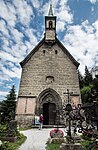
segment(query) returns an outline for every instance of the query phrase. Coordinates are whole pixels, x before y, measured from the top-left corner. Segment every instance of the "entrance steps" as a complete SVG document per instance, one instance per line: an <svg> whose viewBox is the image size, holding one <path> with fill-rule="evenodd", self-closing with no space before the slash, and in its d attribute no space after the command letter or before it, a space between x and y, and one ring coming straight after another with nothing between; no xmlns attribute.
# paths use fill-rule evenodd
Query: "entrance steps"
<svg viewBox="0 0 98 150"><path fill-rule="evenodd" d="M65 125L43 125L43 128L58 128L56 127L61 128L65 128ZM39 128L39 125L33 125L32 128Z"/></svg>

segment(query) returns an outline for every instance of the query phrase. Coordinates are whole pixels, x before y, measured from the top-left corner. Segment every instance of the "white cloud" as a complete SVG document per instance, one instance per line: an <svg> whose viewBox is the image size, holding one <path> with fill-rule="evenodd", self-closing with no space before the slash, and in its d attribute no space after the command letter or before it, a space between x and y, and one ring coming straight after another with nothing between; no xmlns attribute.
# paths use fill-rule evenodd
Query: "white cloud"
<svg viewBox="0 0 98 150"><path fill-rule="evenodd" d="M10 39L9 41L8 38L4 37L2 37L3 44L7 46L8 47L10 43Z"/></svg>
<svg viewBox="0 0 98 150"><path fill-rule="evenodd" d="M41 5L41 1L39 0L31 0L31 2L33 6L34 7L38 9L38 7L39 9Z"/></svg>
<svg viewBox="0 0 98 150"><path fill-rule="evenodd" d="M3 66L0 66L2 70L2 74L6 75L7 76L11 79L12 78L16 78L14 77L20 78L21 70L18 68L14 66L14 68L7 68L2 65Z"/></svg>
<svg viewBox="0 0 98 150"><path fill-rule="evenodd" d="M61 11L60 8L57 13L58 15L59 20L69 23L72 23L73 17L73 15L72 14L67 11L69 10L65 10L65 9Z"/></svg>
<svg viewBox="0 0 98 150"><path fill-rule="evenodd" d="M98 38L98 20L95 20L97 21L93 23L94 28L96 32L95 33L95 38Z"/></svg>
<svg viewBox="0 0 98 150"><path fill-rule="evenodd" d="M93 5L91 9L92 13L94 12L94 8Z"/></svg>
<svg viewBox="0 0 98 150"><path fill-rule="evenodd" d="M0 91L0 95L3 96L7 95L8 93L9 92Z"/></svg>
<svg viewBox="0 0 98 150"><path fill-rule="evenodd" d="M49 7L50 7L48 2L43 5L42 6L39 11L38 13L40 14L40 13L44 15L42 16L47 16L49 11Z"/></svg>
<svg viewBox="0 0 98 150"><path fill-rule="evenodd" d="M15 61L18 65L20 61L21 62L27 54L26 52L27 50L27 46L21 42L18 44L13 45L11 50L11 54L13 54L14 59L15 57ZM12 61L12 60L11 59L11 61Z"/></svg>
<svg viewBox="0 0 98 150"><path fill-rule="evenodd" d="M17 62L17 58L13 57L11 54L3 51L1 51L0 54L0 58L2 58L4 60L12 61L13 62Z"/></svg>
<svg viewBox="0 0 98 150"><path fill-rule="evenodd" d="M37 37L35 36L36 30L32 29L30 29L30 24L33 18L34 18L33 7L31 7L29 1L28 2L24 0L15 0L10 3L10 1L6 1L2 0L0 2L0 16L1 18L0 23L1 39L0 39L2 43L0 49L0 56L1 60L0 66L0 85L4 87L1 83L12 82L13 78L20 78L21 74L21 70L19 66L19 62L20 62L26 57L27 53L31 51L34 46L36 45L37 41ZM38 1L34 1L32 0L32 3L35 8L40 8L41 2L37 0ZM1 92L1 96L6 95L6 93ZM19 27L15 25L17 25L22 25ZM26 38L25 36L26 34Z"/></svg>
<svg viewBox="0 0 98 150"><path fill-rule="evenodd" d="M57 16L59 20L69 23L72 23L73 19L73 15L68 5L67 6L67 1L69 0L60 0L59 6L61 7L57 8L56 13Z"/></svg>
<svg viewBox="0 0 98 150"><path fill-rule="evenodd" d="M8 82L12 81L8 75L4 74L2 73L4 72L0 72L0 78L1 82L8 81ZM1 87L2 87L3 84L3 88L4 87L3 83L2 86L0 83ZM2 70L1 66L0 64L0 67Z"/></svg>
<svg viewBox="0 0 98 150"><path fill-rule="evenodd" d="M6 24L4 20L0 20L0 30L4 35L9 36L9 33L7 29Z"/></svg>
<svg viewBox="0 0 98 150"><path fill-rule="evenodd" d="M15 28L11 28L10 30L12 35L13 40L17 43L20 43L22 40L24 36L22 32L20 32L16 29Z"/></svg>
<svg viewBox="0 0 98 150"><path fill-rule="evenodd" d="M96 4L94 3L98 2L98 0L87 0L89 1L93 4Z"/></svg>
<svg viewBox="0 0 98 150"><path fill-rule="evenodd" d="M1 49L0 56L4 61L5 59L12 62L16 62L19 63L22 59L23 61L24 56L26 56L27 52L26 52L28 48L27 45L24 44L23 38L25 38L25 31L27 34L29 25L32 15L33 17L33 11L31 7L26 1L22 0L23 1L14 0L13 3L11 3L7 1L6 2L2 0L0 3L2 7L0 7L0 16L4 19L0 20L0 21L1 41L2 39L3 44L1 45ZM37 40L37 39L33 32L32 31L26 36L29 38L32 47L36 44ZM26 28L25 28L22 26L23 33L14 27L18 21L18 23L20 22L24 25L26 25ZM17 18L16 16L17 14ZM26 30L27 28L27 32ZM14 42L16 43L13 43Z"/></svg>
<svg viewBox="0 0 98 150"><path fill-rule="evenodd" d="M33 17L34 16L32 8L27 2L28 1L22 0L14 0L13 3L16 8L16 10L18 17L19 21L24 25L28 26L30 22L31 17Z"/></svg>
<svg viewBox="0 0 98 150"><path fill-rule="evenodd" d="M84 67L86 64L89 68L94 66L95 62L95 58L97 53L98 55L98 33L97 35L98 31L98 21L97 21L91 25L90 25L88 21L83 22L81 25L69 26L68 26L67 30L68 32L69 33L65 35L64 39L64 43L66 47L77 60L79 60L80 64L81 73L82 71L84 74Z"/></svg>
<svg viewBox="0 0 98 150"><path fill-rule="evenodd" d="M21 76L21 69L19 67L15 67L15 65L12 69L12 72L16 73L15 74L14 78L15 77L20 78Z"/></svg>
<svg viewBox="0 0 98 150"><path fill-rule="evenodd" d="M29 37L30 43L32 43L33 41L34 46L37 42L37 38L34 34L35 31L32 29L30 28L26 30L25 34ZM35 44L34 45L34 43L35 43Z"/></svg>
<svg viewBox="0 0 98 150"><path fill-rule="evenodd" d="M55 9L60 2L60 0L50 0L50 1L49 5L51 2L54 9Z"/></svg>
<svg viewBox="0 0 98 150"><path fill-rule="evenodd" d="M82 29L83 27L88 34L93 34L94 32L94 27L93 26L89 24L88 20L84 21L82 24Z"/></svg>
<svg viewBox="0 0 98 150"><path fill-rule="evenodd" d="M7 22L10 26L14 26L16 21L16 17L15 10L14 6L13 6L8 3L7 2L7 6L3 0L1 0L0 3L0 5L3 7L0 7L0 16L7 21Z"/></svg>
<svg viewBox="0 0 98 150"><path fill-rule="evenodd" d="M65 26L64 28L65 23L61 21L57 21L57 32L62 31L66 30L65 29Z"/></svg>

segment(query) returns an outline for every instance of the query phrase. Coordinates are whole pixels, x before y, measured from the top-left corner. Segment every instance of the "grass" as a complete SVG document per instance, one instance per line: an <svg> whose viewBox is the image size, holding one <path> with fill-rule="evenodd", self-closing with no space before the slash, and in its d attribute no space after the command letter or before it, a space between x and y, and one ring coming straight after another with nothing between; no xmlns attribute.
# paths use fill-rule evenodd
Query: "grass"
<svg viewBox="0 0 98 150"><path fill-rule="evenodd" d="M54 143L48 143L46 147L46 150L60 150L60 145L62 144L56 144L58 143L52 144ZM85 142L81 142L81 146L82 144L84 148L84 150L86 150L86 144L87 146L89 142L87 141Z"/></svg>
<svg viewBox="0 0 98 150"><path fill-rule="evenodd" d="M18 136L18 140L15 142L14 143L6 141L2 143L4 144L0 147L0 150L17 150L21 144L25 142L26 138L27 137L22 134L19 134Z"/></svg>
<svg viewBox="0 0 98 150"><path fill-rule="evenodd" d="M32 129L32 127L20 127L19 129L20 131L24 131L27 130Z"/></svg>
<svg viewBox="0 0 98 150"><path fill-rule="evenodd" d="M52 143L47 143L46 150L60 150L60 145L62 144L54 143L56 144ZM91 142L86 140L82 142L79 143L84 147L84 150L87 150L86 146ZM94 148L91 150L98 150L98 148Z"/></svg>
<svg viewBox="0 0 98 150"><path fill-rule="evenodd" d="M90 144L89 143L92 141L85 141L81 142L81 144L84 148L84 150L87 150L86 146ZM92 148L92 150L98 150L98 146L97 148Z"/></svg>
<svg viewBox="0 0 98 150"><path fill-rule="evenodd" d="M46 149L47 150L60 150L60 145L62 144L54 144L52 143L50 144L51 143L47 144Z"/></svg>

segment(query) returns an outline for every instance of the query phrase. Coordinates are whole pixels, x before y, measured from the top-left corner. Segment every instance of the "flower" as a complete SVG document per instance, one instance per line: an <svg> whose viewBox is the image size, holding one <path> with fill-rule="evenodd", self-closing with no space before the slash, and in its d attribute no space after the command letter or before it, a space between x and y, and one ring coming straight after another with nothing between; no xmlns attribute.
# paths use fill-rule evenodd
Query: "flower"
<svg viewBox="0 0 98 150"><path fill-rule="evenodd" d="M0 141L0 146L3 144L1 140Z"/></svg>
<svg viewBox="0 0 98 150"><path fill-rule="evenodd" d="M64 136L64 132L63 131L58 129L53 129L55 130L51 130L50 133L50 137L53 138L62 138Z"/></svg>

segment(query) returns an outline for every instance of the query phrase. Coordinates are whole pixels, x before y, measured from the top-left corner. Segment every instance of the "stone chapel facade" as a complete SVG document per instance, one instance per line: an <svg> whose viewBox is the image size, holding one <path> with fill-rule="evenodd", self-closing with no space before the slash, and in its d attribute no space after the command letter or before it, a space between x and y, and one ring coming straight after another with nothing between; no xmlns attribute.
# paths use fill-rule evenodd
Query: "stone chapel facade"
<svg viewBox="0 0 98 150"><path fill-rule="evenodd" d="M29 126L33 124L34 124L34 119L35 115L40 115L42 112L44 116L44 125L55 125L57 122L57 115L56 110L62 110L62 106L67 104L68 102L68 95L63 93L65 93L68 88L70 92L72 92L70 95L69 103L76 105L81 103L79 84L78 75L78 71L77 71L79 64L73 57L69 52L58 39L56 36L56 16L53 16L52 10L52 6L50 4L50 8L48 16L45 17L45 32L44 37L27 56L20 64L22 68L22 72L20 85L17 103L16 114L16 119L21 126Z"/></svg>

